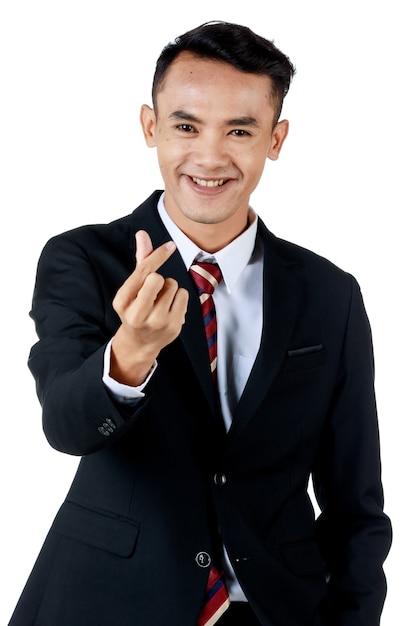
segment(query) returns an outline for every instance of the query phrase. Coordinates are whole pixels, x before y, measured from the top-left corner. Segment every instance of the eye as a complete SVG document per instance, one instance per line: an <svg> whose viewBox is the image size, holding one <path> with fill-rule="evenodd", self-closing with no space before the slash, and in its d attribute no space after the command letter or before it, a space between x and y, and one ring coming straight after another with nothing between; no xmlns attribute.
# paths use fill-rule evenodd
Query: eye
<svg viewBox="0 0 417 626"><path fill-rule="evenodd" d="M195 130L193 126L189 124L187 124L183 123L185 124L180 124L176 126L177 129L183 132L188 133L195 132Z"/></svg>
<svg viewBox="0 0 417 626"><path fill-rule="evenodd" d="M231 131L231 134L238 137L250 136L250 134L248 131L241 129L233 129L235 130Z"/></svg>

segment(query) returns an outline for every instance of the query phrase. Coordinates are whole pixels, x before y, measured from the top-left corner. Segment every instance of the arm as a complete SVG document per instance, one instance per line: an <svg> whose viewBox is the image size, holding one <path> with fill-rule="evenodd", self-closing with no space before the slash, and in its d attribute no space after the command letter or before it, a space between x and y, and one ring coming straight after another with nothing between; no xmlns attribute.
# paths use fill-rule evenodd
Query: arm
<svg viewBox="0 0 417 626"><path fill-rule="evenodd" d="M135 421L146 403L131 407L115 402L102 380L105 347L112 335L121 339L128 337L129 345L119 342L126 355L116 351L117 365L116 370L111 364L111 373L122 383L139 385L145 378L160 350L178 335L183 324L188 294L171 279L164 279L155 272L168 258L175 248L164 245L154 251L145 233L137 235L138 255L135 269L119 289L116 296L119 319L115 316L109 294L117 290L109 287L102 266L98 272L86 249L70 234L53 239L47 245L40 259L31 314L35 321L40 340L31 351L29 366L36 379L38 395L43 408L43 424L46 436L53 447L72 454L86 454L102 448L125 434ZM107 266L111 267L118 264L118 258L109 257L105 248ZM111 436L103 434L103 423L111 424Z"/></svg>
<svg viewBox="0 0 417 626"><path fill-rule="evenodd" d="M314 477L316 494L322 513L317 522L318 539L329 570L329 587L331 603L331 626L378 626L386 592L386 584L382 566L391 544L391 528L389 520L383 512L383 496L380 472L379 438L374 391L374 372L371 334L358 285L353 281L351 304L337 384L324 438L319 455Z"/></svg>

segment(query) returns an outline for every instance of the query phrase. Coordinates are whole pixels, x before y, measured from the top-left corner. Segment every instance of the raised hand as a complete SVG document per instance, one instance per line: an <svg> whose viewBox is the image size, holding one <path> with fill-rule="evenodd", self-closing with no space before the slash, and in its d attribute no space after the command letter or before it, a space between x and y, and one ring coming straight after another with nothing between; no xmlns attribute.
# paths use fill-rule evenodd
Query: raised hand
<svg viewBox="0 0 417 626"><path fill-rule="evenodd" d="M188 302L188 293L184 288L179 288L176 280L162 276L156 272L167 260L175 250L175 243L169 242L154 250L149 235L144 231L137 231L136 236L136 268L119 289L113 301L113 306L120 318L121 324L112 342L111 366L110 375L116 380L127 385L136 386L144 381L161 349L173 341L179 334L184 323Z"/></svg>

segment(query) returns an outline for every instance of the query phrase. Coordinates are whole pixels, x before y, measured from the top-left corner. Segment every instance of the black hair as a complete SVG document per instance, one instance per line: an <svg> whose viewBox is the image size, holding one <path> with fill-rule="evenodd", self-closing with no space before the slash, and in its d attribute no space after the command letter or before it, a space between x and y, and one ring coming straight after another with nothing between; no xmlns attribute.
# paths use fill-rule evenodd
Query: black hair
<svg viewBox="0 0 417 626"><path fill-rule="evenodd" d="M152 90L153 105L156 111L156 96L162 85L168 69L181 52L188 51L200 57L226 62L243 72L269 76L271 80L271 95L276 101L276 122L281 112L283 100L289 89L290 84L295 72L295 68L289 59L276 47L274 43L258 35L247 27L236 24L220 21L206 23L178 37L172 42L165 46L158 58L154 75Z"/></svg>

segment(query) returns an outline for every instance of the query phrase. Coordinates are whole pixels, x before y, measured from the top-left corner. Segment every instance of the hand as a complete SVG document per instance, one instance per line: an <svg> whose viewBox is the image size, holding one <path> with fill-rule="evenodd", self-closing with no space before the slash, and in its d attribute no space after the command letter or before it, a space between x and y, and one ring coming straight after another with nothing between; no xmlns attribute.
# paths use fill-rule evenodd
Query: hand
<svg viewBox="0 0 417 626"><path fill-rule="evenodd" d="M112 342L110 376L119 382L136 387L144 381L161 349L173 341L179 334L184 323L188 302L188 291L178 287L178 283L172 278L164 278L156 272L167 260L175 250L175 244L171 241L154 250L149 235L144 231L137 231L136 236L136 268L119 289L113 301L113 306L120 318L121 324Z"/></svg>

